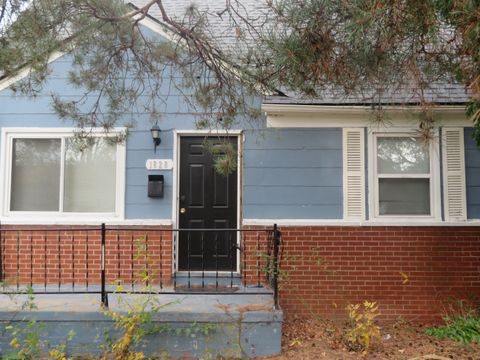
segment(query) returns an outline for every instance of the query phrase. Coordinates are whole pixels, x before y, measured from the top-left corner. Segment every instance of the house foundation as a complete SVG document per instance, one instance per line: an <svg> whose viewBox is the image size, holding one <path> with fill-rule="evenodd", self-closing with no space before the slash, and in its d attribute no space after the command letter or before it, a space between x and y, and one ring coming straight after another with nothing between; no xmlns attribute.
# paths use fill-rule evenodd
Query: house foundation
<svg viewBox="0 0 480 360"><path fill-rule="evenodd" d="M382 320L438 321L451 306L458 305L458 301L479 303L480 295L480 228L476 226L365 226L358 227L343 226L283 226L280 258L280 303L285 313L308 316L314 314L329 318L343 319L347 317L346 305L366 301L377 301Z"/></svg>

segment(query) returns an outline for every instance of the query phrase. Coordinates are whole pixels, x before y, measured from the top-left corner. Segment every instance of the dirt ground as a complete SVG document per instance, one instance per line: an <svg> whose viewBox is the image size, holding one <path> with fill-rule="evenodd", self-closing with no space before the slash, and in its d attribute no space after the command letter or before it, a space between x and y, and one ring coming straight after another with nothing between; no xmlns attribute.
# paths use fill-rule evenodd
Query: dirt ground
<svg viewBox="0 0 480 360"><path fill-rule="evenodd" d="M338 359L346 360L357 359L386 359L411 360L416 359L427 360L446 360L450 359L471 360L480 360L480 344L476 343L470 345L466 345L446 339L441 340L435 337L428 336L424 332L428 325L404 322L399 322L384 324L380 323L382 340L374 344L368 354L364 355L350 351L342 340L342 336L348 324L323 320L292 319L285 319L283 334L282 354L278 356L266 357L261 359L279 360L293 359L297 360Z"/></svg>

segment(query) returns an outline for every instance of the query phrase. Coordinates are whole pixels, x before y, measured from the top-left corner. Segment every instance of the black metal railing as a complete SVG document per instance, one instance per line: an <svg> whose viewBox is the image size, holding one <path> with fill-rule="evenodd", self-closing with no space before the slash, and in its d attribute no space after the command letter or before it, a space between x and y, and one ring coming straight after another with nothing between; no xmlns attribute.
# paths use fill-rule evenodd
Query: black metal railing
<svg viewBox="0 0 480 360"><path fill-rule="evenodd" d="M108 306L108 293L183 293L216 294L223 292L234 294L258 294L273 293L275 304L278 308L278 257L280 241L280 232L276 225L270 228L226 229L173 229L153 227L113 227L102 224L101 226L83 227L30 227L0 226L0 280L4 284L3 291L18 293L28 291L47 294L64 293L100 293L102 304Z"/></svg>

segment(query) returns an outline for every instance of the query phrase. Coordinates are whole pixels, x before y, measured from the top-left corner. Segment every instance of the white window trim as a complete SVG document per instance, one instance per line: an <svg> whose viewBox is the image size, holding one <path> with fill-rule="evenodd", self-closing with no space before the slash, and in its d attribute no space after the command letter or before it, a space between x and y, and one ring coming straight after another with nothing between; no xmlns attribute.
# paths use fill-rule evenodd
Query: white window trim
<svg viewBox="0 0 480 360"><path fill-rule="evenodd" d="M429 142L430 172L430 203L431 215L379 215L378 203L379 193L377 179L377 159L376 138L384 136L397 137L405 136L418 137L418 133L410 128L393 128L384 130L369 132L368 141L368 178L369 220L377 222L394 223L398 222L419 223L437 221L441 221L441 203L440 180L441 173L440 170L440 150L438 132L438 128L434 132L434 139ZM420 178L423 176L411 176L409 177Z"/></svg>
<svg viewBox="0 0 480 360"><path fill-rule="evenodd" d="M126 157L126 147L125 143L121 143L117 144L116 160L116 179L115 208L114 212L63 213L59 211L55 212L27 211L10 211L9 207L10 203L11 174L12 164L12 141L16 138L64 138L72 136L76 128L3 128L1 134L0 194L0 204L2 204L0 211L0 221L5 222L11 220L16 220L30 222L61 222L66 220L87 221L98 220L100 216L103 221L120 220L124 219L125 205L125 179ZM97 137L106 137L125 133L126 128L115 128L108 134L102 129L93 129L93 134Z"/></svg>

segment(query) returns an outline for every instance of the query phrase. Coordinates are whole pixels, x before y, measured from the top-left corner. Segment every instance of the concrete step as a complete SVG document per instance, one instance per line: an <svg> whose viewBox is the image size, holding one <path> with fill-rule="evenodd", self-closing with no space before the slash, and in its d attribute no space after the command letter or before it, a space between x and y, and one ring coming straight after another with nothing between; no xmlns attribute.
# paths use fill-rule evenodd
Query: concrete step
<svg viewBox="0 0 480 360"><path fill-rule="evenodd" d="M203 294L157 294L153 295L109 294L109 310L124 315L130 308L137 308L144 303L161 305L160 309L152 313L152 324L162 330L147 336L137 348L149 356L166 356L214 357L219 356L240 358L271 355L279 353L281 344L281 327L283 319L283 312L274 308L272 293L256 294L247 293L243 291L239 293ZM6 295L0 295L0 322L3 327L14 322L16 326L25 326L30 319L35 319L38 325L44 326L41 330L42 339L48 341L50 347L65 343L67 334L71 329L77 334L67 345L68 355L89 353L96 355L101 354L100 345L106 341L103 334L109 334L113 338L119 334L112 320L103 313L96 295L90 294L42 294L35 296L34 302L37 308L33 310L21 310L21 304L28 299L24 294L12 298ZM10 351L10 336L4 335L0 340L0 356Z"/></svg>

